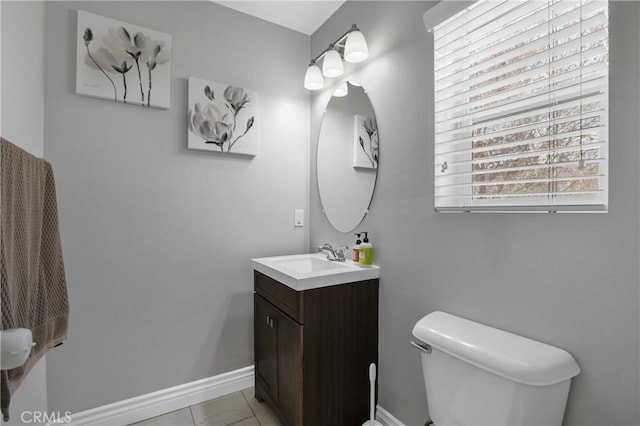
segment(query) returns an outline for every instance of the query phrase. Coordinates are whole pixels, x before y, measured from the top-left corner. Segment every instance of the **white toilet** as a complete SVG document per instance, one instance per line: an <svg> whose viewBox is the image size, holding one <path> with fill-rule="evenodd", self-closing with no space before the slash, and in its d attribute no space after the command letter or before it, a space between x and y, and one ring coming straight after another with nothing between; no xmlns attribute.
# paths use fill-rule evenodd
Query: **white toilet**
<svg viewBox="0 0 640 426"><path fill-rule="evenodd" d="M423 352L421 356L426 389L428 408L432 422L437 426L461 425L476 426L553 426L562 424L571 378L579 374L580 369L573 357L565 350L442 312L432 312L416 323L412 334L421 341L411 343Z"/></svg>

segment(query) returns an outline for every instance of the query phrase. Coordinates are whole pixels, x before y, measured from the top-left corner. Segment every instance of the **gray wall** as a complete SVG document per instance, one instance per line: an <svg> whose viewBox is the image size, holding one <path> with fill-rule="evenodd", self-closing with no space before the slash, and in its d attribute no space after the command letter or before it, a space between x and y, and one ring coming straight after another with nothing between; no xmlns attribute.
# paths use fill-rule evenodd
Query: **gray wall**
<svg viewBox="0 0 640 426"><path fill-rule="evenodd" d="M1 30L2 34L2 88L1 107L2 136L39 158L43 156L44 70L44 40L45 6L43 2L37 1L28 2L2 1L0 5L2 12Z"/></svg>
<svg viewBox="0 0 640 426"><path fill-rule="evenodd" d="M253 284L250 263L252 257L301 252L309 246L307 228L293 228L293 209L308 209L309 96L301 84L309 56L309 37L208 2L158 2L46 2L45 156L56 170L62 236L69 290L71 317L69 341L48 355L49 410L80 411L252 365ZM148 109L75 95L76 17L77 8L168 33L173 35L171 110ZM253 89L259 93L259 154L254 159L222 157L208 152L187 150L187 77L197 77Z"/></svg>
<svg viewBox="0 0 640 426"><path fill-rule="evenodd" d="M33 155L41 157L44 149L43 130L44 96L44 36L45 6L43 2L21 2L1 1L0 5L1 21L1 53L2 57L1 78L2 82L0 125L2 136ZM7 426L23 424L21 414L25 411L42 411L47 411L46 373L46 357L37 363L12 397L11 406L11 418ZM31 421L33 417L28 413L24 420Z"/></svg>
<svg viewBox="0 0 640 426"><path fill-rule="evenodd" d="M374 261L382 267L380 298L380 346L379 403L408 425L422 425L428 415L419 354L408 345L414 323L429 311L442 310L564 348L574 355L583 371L573 382L565 418L566 425L639 425L638 405L639 395L639 224L638 121L639 113L638 2L611 2L610 15L611 81L610 90L610 211L606 214L436 214L433 209L432 40L422 24L422 15L432 4L427 2L352 2L345 3L312 37L311 54L317 54L355 22L367 37L371 55L366 63L348 67L348 78L356 78L368 88L378 121L380 137L380 168L371 211L359 229L370 231L375 250ZM311 243L353 244L353 236L335 233L322 216L315 175L315 152L320 117L331 88L312 96L311 121Z"/></svg>

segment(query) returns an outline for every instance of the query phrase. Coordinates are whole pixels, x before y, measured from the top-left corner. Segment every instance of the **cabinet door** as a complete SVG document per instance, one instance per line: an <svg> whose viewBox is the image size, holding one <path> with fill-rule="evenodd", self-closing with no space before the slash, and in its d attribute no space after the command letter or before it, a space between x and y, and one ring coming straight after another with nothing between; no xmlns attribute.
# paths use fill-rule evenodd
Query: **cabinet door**
<svg viewBox="0 0 640 426"><path fill-rule="evenodd" d="M277 322L276 315L277 315L275 307L258 295L254 295L254 323L255 369L256 379L259 380L274 401L278 401L278 339L276 326Z"/></svg>
<svg viewBox="0 0 640 426"><path fill-rule="evenodd" d="M276 318L278 361L278 403L283 414L288 423L293 426L302 426L302 414L303 392L302 384L303 380L303 358L302 353L303 331L303 326L298 323L281 311L278 311Z"/></svg>

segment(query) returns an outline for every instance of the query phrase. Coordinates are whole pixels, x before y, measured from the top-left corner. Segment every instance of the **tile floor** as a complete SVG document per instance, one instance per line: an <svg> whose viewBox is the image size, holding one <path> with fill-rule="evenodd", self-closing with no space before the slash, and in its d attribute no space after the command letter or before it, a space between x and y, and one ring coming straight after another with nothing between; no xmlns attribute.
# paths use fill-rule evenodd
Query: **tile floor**
<svg viewBox="0 0 640 426"><path fill-rule="evenodd" d="M149 419L129 426L248 426L283 426L277 417L265 403L259 403L254 396L254 389L250 388L238 392Z"/></svg>

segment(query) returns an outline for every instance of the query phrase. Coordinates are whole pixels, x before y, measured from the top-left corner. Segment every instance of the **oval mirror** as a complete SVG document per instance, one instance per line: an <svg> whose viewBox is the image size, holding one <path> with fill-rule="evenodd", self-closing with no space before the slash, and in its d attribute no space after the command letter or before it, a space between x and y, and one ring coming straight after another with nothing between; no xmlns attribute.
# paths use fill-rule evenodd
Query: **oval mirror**
<svg viewBox="0 0 640 426"><path fill-rule="evenodd" d="M353 231L363 220L371 202L375 186L379 161L379 139L374 109L363 87L354 81L344 83L338 87L329 101L321 123L317 152L317 173L319 193L324 213L328 221L337 231L345 233Z"/></svg>

